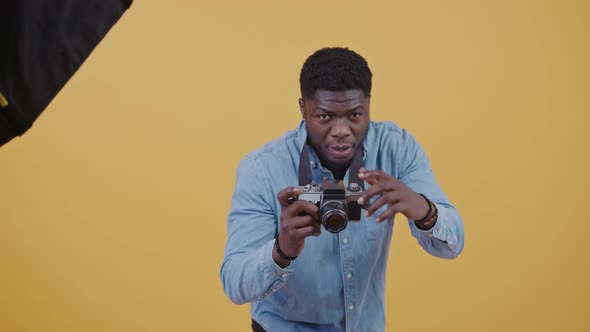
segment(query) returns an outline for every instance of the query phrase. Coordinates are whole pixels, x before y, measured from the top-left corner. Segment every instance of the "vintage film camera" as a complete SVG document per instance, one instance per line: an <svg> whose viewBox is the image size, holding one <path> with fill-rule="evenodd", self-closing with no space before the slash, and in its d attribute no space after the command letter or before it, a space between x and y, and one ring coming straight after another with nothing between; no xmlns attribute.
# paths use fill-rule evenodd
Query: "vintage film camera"
<svg viewBox="0 0 590 332"><path fill-rule="evenodd" d="M292 202L298 199L307 201L312 203L319 207L319 211L320 221L326 230L333 233L337 233L345 229L349 221L360 221L361 217L361 207L357 201L363 195L363 189L356 183L350 183L348 187L345 187L342 181L334 182L324 180L323 185L313 184L309 184L299 187L301 191L299 195L290 198L288 199Z"/></svg>

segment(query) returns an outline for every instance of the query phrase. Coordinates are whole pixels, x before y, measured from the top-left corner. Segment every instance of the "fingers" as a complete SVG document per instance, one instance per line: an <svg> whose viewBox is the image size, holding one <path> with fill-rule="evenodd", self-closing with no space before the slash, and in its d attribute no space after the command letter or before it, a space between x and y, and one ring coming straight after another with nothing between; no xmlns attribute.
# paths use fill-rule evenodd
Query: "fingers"
<svg viewBox="0 0 590 332"><path fill-rule="evenodd" d="M303 249L306 237L313 236L319 236L321 232L320 224L317 220L319 212L319 208L315 205L305 200L300 200L290 201L289 198L298 195L301 191L300 187L289 187L282 190L277 194L277 198L281 206L280 227L279 238L280 236L280 248L285 255L297 257ZM273 250L273 257L276 262L280 262L280 258L275 258L275 253ZM284 260L281 264L285 264Z"/></svg>
<svg viewBox="0 0 590 332"><path fill-rule="evenodd" d="M312 236L319 236L321 232L320 226L316 219L307 215L305 216L298 216L281 222L279 235L280 235L281 250L290 256L297 256L303 248L305 238Z"/></svg>
<svg viewBox="0 0 590 332"><path fill-rule="evenodd" d="M287 187L279 192L277 195L277 198L280 204L283 209L289 206L290 205L289 198L290 197L296 196L301 192L301 188L299 187Z"/></svg>
<svg viewBox="0 0 590 332"><path fill-rule="evenodd" d="M378 224L392 217L396 214L400 212L401 212L399 204L393 204L376 218L375 220Z"/></svg>
<svg viewBox="0 0 590 332"><path fill-rule="evenodd" d="M372 186L364 192L362 196L358 200L359 204L363 205L369 203L374 196L388 192L396 191L396 180L392 178L391 179L381 178L380 182L374 179L370 179L370 181L366 181Z"/></svg>
<svg viewBox="0 0 590 332"><path fill-rule="evenodd" d="M392 192L387 194L381 195L378 199L371 203L367 209L367 217L371 216L372 215L383 206L387 204L392 205L399 203L399 199L395 198L395 197Z"/></svg>
<svg viewBox="0 0 590 332"><path fill-rule="evenodd" d="M365 181L372 186L367 190L365 192L357 202L362 205L370 201L373 196L386 192L395 190L396 183L397 179L394 178L390 175L382 171L376 170L366 170L363 166L359 171L359 178Z"/></svg>
<svg viewBox="0 0 590 332"><path fill-rule="evenodd" d="M297 228L291 227L281 227L281 232L279 233L280 241L280 247L282 252L289 256L293 256L295 257L299 255L303 249L305 242L305 238L312 236L318 236L321 234L321 230L318 224L312 221L308 221L307 225L302 227Z"/></svg>
<svg viewBox="0 0 590 332"><path fill-rule="evenodd" d="M312 226L318 226L319 228L319 224L315 218L311 216L307 215L301 215L303 216L299 216L292 218L283 224L281 225L281 229L297 229L306 227L311 225Z"/></svg>
<svg viewBox="0 0 590 332"><path fill-rule="evenodd" d="M315 205L309 202L296 200L294 201L290 200L291 197L295 197L301 193L301 187L287 187L279 192L277 195L277 198L281 206L282 211L288 213L293 216L302 214L306 214L314 216L317 216L319 212L319 208Z"/></svg>
<svg viewBox="0 0 590 332"><path fill-rule="evenodd" d="M303 239L309 236L318 236L320 235L322 231L320 227L320 224L314 220L310 222L303 224L293 230L293 235L298 239Z"/></svg>
<svg viewBox="0 0 590 332"><path fill-rule="evenodd" d="M364 192L362 196L358 199L358 204L363 205L371 201L371 200L374 196L382 193L386 191L391 191L392 189L387 188L383 185L378 183L374 185L373 185L367 190Z"/></svg>
<svg viewBox="0 0 590 332"><path fill-rule="evenodd" d="M317 223L312 224L304 227L298 228L294 231L294 236L298 238L299 239L303 239L310 236L319 236L321 233L321 229Z"/></svg>
<svg viewBox="0 0 590 332"><path fill-rule="evenodd" d="M307 201L296 201L297 205L299 214L304 214L312 216L316 220L319 215L319 207Z"/></svg>
<svg viewBox="0 0 590 332"><path fill-rule="evenodd" d="M405 205L404 200L405 185L400 181L394 177L380 170L368 170L363 167L359 171L359 178L365 181L371 185L369 189L365 191L358 201L361 205L369 203L373 198L378 195L377 199L367 207L367 216L371 216L384 206L389 206L384 212L377 216L376 221L381 222L389 218L402 211L402 207Z"/></svg>
<svg viewBox="0 0 590 332"><path fill-rule="evenodd" d="M382 178L390 178L392 177L388 174L382 171L378 170L367 170L363 167L362 166L360 170L359 168L359 178L360 178L366 181L372 179L379 181Z"/></svg>
<svg viewBox="0 0 590 332"><path fill-rule="evenodd" d="M319 235L320 228L320 224L317 220L319 212L318 207L311 203L306 201L295 201L294 203L282 210L281 215L280 232L286 235L289 241L299 241L310 235Z"/></svg>
<svg viewBox="0 0 590 332"><path fill-rule="evenodd" d="M315 205L307 201L298 200L287 206L282 209L281 215L282 219L289 219L298 216L304 215L308 215L316 219L318 218L319 214L319 208Z"/></svg>

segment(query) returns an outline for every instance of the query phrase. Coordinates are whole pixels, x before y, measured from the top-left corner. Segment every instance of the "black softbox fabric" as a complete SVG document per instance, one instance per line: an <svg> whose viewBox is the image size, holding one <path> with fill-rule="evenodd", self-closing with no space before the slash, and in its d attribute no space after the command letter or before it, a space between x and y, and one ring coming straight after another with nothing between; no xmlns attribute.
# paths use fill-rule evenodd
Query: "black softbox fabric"
<svg viewBox="0 0 590 332"><path fill-rule="evenodd" d="M96 46L132 3L132 0L0 0L0 146L28 130L54 97L78 69Z"/></svg>

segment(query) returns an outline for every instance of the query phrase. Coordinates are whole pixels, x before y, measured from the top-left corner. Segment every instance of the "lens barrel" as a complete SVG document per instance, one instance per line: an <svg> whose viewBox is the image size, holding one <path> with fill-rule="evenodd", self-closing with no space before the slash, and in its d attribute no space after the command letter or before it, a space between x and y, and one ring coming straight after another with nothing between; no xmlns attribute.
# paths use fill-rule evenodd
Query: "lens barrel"
<svg viewBox="0 0 590 332"><path fill-rule="evenodd" d="M347 209L346 203L338 200L323 201L320 210L320 220L325 229L333 233L337 233L346 228L348 222Z"/></svg>

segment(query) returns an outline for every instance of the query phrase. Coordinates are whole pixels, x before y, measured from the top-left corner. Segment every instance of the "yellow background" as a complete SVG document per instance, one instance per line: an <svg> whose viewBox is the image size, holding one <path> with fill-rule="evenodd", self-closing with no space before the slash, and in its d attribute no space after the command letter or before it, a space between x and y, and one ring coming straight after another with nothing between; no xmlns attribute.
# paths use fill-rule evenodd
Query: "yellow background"
<svg viewBox="0 0 590 332"><path fill-rule="evenodd" d="M387 288L387 331L590 331L589 175L590 45L590 1L476 1L470 0L364 1L173 1L137 0L28 132L0 149L0 332L39 331L249 331L248 305L236 306L224 296L218 274L225 242L227 214L238 162L247 153L297 125L300 117L297 105L299 69L307 56L323 46L349 46L366 57L374 73L372 119L394 121L414 133L427 151L440 184L465 218L466 243L464 253L455 261L438 260L421 251L404 222L398 222L392 245Z"/></svg>

